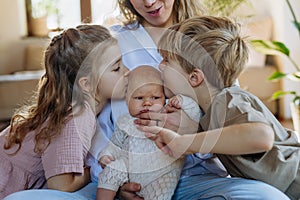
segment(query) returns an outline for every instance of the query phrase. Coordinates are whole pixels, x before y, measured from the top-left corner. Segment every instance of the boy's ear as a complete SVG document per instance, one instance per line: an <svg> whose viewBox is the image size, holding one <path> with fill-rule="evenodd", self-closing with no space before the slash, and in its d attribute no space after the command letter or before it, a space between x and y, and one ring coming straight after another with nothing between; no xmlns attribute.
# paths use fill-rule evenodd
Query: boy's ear
<svg viewBox="0 0 300 200"><path fill-rule="evenodd" d="M90 83L90 82L88 78L89 77L81 77L78 81L79 86L80 86L83 91L88 93L88 91L89 93L91 88Z"/></svg>
<svg viewBox="0 0 300 200"><path fill-rule="evenodd" d="M200 85L202 82L203 80L204 82L204 75L202 71L203 70L201 70L197 68L195 68L192 73L189 74L189 82L192 87L196 87Z"/></svg>

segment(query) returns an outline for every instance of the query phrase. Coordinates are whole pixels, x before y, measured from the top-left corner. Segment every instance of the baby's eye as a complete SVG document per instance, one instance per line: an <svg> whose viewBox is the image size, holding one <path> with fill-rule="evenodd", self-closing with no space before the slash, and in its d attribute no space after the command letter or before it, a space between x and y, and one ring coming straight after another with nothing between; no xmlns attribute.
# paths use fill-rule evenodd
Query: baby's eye
<svg viewBox="0 0 300 200"><path fill-rule="evenodd" d="M134 97L135 100L142 100L144 98L142 97Z"/></svg>
<svg viewBox="0 0 300 200"><path fill-rule="evenodd" d="M158 96L153 96L152 99L156 100L162 98Z"/></svg>

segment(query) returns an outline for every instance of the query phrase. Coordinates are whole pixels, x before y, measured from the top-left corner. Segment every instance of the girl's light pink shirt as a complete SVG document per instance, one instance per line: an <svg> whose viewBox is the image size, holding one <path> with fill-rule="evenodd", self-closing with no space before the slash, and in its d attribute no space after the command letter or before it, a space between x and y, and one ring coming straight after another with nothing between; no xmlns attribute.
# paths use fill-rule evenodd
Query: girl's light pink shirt
<svg viewBox="0 0 300 200"><path fill-rule="evenodd" d="M96 122L95 115L89 106L87 104L85 111L79 115L70 119L62 130L60 135L52 140L45 152L41 155L34 152L34 131L30 132L26 137L19 152L14 157L7 154L16 150L14 149L5 152L3 148L5 135L9 132L10 127L6 128L0 135L0 144L1 148L0 155L0 199L2 199L9 194L17 191L38 188L46 187L46 180L53 176L66 173L83 173L86 157L90 146L91 140L96 130Z"/></svg>

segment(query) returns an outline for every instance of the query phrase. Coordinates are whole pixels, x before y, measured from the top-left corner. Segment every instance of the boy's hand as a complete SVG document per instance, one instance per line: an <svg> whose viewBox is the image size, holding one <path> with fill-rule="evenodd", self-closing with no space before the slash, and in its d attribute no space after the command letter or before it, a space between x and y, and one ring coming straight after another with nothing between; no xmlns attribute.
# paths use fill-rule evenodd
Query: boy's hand
<svg viewBox="0 0 300 200"><path fill-rule="evenodd" d="M113 156L107 155L105 155L101 157L98 162L100 164L103 169L110 163L115 160Z"/></svg>
<svg viewBox="0 0 300 200"><path fill-rule="evenodd" d="M193 141L193 140L190 139L185 137L184 135L180 135L175 132L171 130L155 126L137 126L138 129L144 132L146 137L154 141L158 148L166 154L170 156L175 158L179 158L185 155L193 153L189 151L189 147Z"/></svg>
<svg viewBox="0 0 300 200"><path fill-rule="evenodd" d="M141 188L140 184L132 182L130 183L126 183L120 188L119 193L119 199L122 200L143 200L143 198L142 198L135 193L138 192L139 192Z"/></svg>

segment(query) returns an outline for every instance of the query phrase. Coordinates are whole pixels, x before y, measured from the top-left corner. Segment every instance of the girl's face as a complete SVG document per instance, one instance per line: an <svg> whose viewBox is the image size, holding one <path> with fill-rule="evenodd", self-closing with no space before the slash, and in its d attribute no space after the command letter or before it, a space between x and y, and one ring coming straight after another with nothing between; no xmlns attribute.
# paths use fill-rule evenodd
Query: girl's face
<svg viewBox="0 0 300 200"><path fill-rule="evenodd" d="M146 26L160 27L164 28L168 27L173 24L172 20L172 16L174 1L176 0L130 0L131 3L135 9L144 19L143 25Z"/></svg>
<svg viewBox="0 0 300 200"><path fill-rule="evenodd" d="M172 60L162 59L164 60L160 63L159 68L161 71L163 82L164 80L165 93L168 98L172 97L175 94L181 94L185 95L190 96L188 91L190 91L191 87L188 80L189 76L189 74L183 70L183 68L176 62Z"/></svg>
<svg viewBox="0 0 300 200"><path fill-rule="evenodd" d="M134 91L130 97L127 97L127 103L130 115L134 117L136 117L141 114L143 113L150 112L158 112L161 110L165 103L165 98L163 88L161 85L153 84L147 84L145 85L140 87Z"/></svg>
<svg viewBox="0 0 300 200"><path fill-rule="evenodd" d="M121 57L121 53L118 45L113 45L108 47L101 57L104 59L104 65L102 65L106 67L102 67L99 69L103 71L100 72L101 75L99 83L97 88L97 92L101 99L121 99L125 97L127 87L128 83L128 79L127 75L129 70L122 64Z"/></svg>

